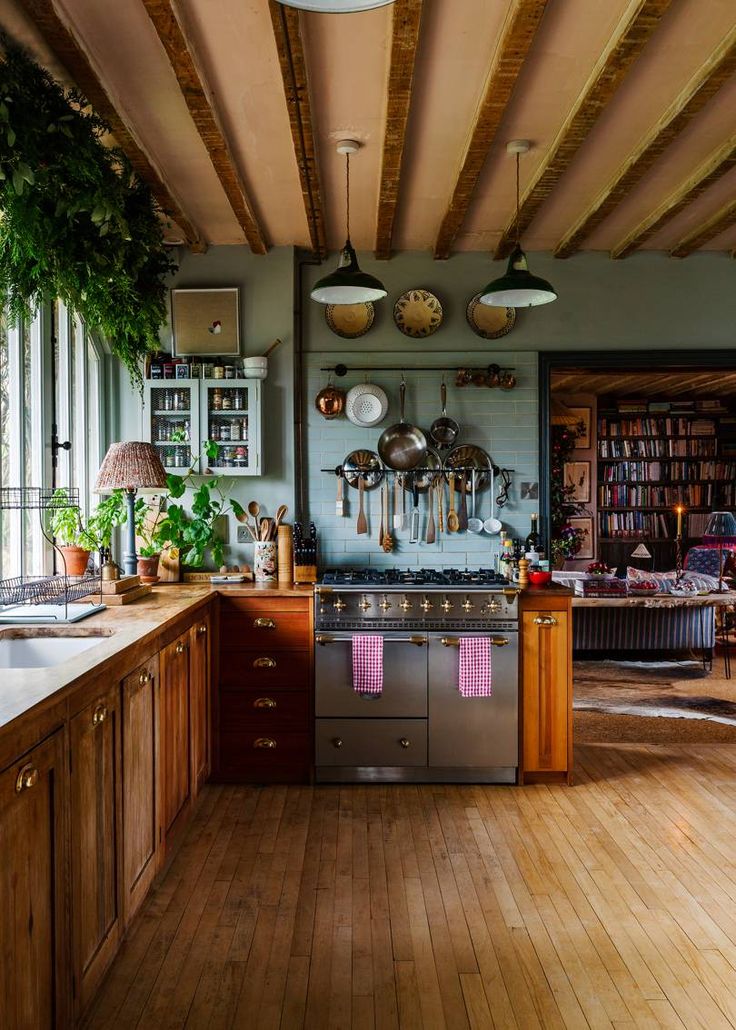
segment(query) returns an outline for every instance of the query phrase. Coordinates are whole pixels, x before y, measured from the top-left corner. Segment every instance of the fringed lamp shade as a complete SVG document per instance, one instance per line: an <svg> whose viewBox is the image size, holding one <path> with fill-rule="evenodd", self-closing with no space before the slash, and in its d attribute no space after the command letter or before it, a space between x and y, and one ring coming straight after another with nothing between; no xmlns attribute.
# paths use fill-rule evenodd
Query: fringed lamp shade
<svg viewBox="0 0 736 1030"><path fill-rule="evenodd" d="M111 492L116 489L131 490L162 490L167 488L166 473L154 446L150 442L116 442L110 445L99 471L94 492L101 493Z"/></svg>
<svg viewBox="0 0 736 1030"><path fill-rule="evenodd" d="M580 418L573 413L562 401L552 397L550 406L551 418L551 425L568 426L579 424Z"/></svg>

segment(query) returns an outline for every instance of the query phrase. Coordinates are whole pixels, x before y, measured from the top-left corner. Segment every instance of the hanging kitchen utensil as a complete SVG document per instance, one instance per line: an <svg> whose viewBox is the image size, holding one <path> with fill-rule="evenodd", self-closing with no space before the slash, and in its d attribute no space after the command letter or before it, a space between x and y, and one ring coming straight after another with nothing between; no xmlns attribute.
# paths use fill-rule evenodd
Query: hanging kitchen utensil
<svg viewBox="0 0 736 1030"><path fill-rule="evenodd" d="M467 531L468 525L467 496L467 472L463 471L460 480L460 500L458 518L458 525L459 531Z"/></svg>
<svg viewBox="0 0 736 1030"><path fill-rule="evenodd" d="M420 493L426 493L435 477L442 468L442 460L437 452L433 448L428 448L420 470L415 469L412 473L412 479L416 484L417 488ZM407 489L411 489L410 485Z"/></svg>
<svg viewBox="0 0 736 1030"><path fill-rule="evenodd" d="M379 531L378 542L380 548L384 548L384 539L386 520L385 488L385 480L381 487L380 494L381 515Z"/></svg>
<svg viewBox="0 0 736 1030"><path fill-rule="evenodd" d="M488 488L490 481L490 472L492 465L491 458L483 448L473 444L464 444L452 449L445 458L445 468L469 471L474 468L477 472L476 490L481 492Z"/></svg>
<svg viewBox="0 0 736 1030"><path fill-rule="evenodd" d="M328 304L325 308L325 319L328 326L336 335L348 339L359 338L368 332L374 322L374 306L372 302L353 304Z"/></svg>
<svg viewBox="0 0 736 1030"><path fill-rule="evenodd" d="M344 494L343 471L343 467L338 465L335 470L335 472L337 479L337 490L335 512L337 517L344 517Z"/></svg>
<svg viewBox="0 0 736 1030"><path fill-rule="evenodd" d="M483 530L490 535L498 535L503 528L502 523L496 516L495 497L495 478L493 466L491 468L491 488L490 492L491 500L491 516L483 522Z"/></svg>
<svg viewBox="0 0 736 1030"><path fill-rule="evenodd" d="M348 391L345 403L345 412L348 419L353 424L362 428L371 428L382 422L388 412L389 402L385 391L379 386L366 382L353 387Z"/></svg>
<svg viewBox="0 0 736 1030"><path fill-rule="evenodd" d="M402 513L401 508L403 500L403 496L402 485L398 474L394 476L394 489L393 487L394 497L393 528L397 530L403 529L402 518Z"/></svg>
<svg viewBox="0 0 736 1030"><path fill-rule="evenodd" d="M477 535L483 531L483 521L477 517L476 510L476 486L477 472L474 468L470 473L471 487L471 516L468 521L468 530Z"/></svg>
<svg viewBox="0 0 736 1030"><path fill-rule="evenodd" d="M322 416L327 420L331 420L336 418L344 411L346 400L346 396L345 391L336 387L332 384L332 379L329 375L327 386L320 391L315 399L315 406Z"/></svg>
<svg viewBox="0 0 736 1030"><path fill-rule="evenodd" d="M435 488L434 479L429 487L428 494L427 509L428 515L427 520L426 535L425 539L427 544L434 544L436 541L436 529L434 511L434 494Z"/></svg>
<svg viewBox="0 0 736 1030"><path fill-rule="evenodd" d="M439 533L442 534L445 529L443 507L445 482L444 477L440 475L437 479L435 486L437 492L438 502L438 519L437 524Z"/></svg>
<svg viewBox="0 0 736 1030"><path fill-rule="evenodd" d="M413 504L410 516L410 543L418 543L420 538L420 517L418 491L415 478L412 475L412 490Z"/></svg>
<svg viewBox="0 0 736 1030"><path fill-rule="evenodd" d="M497 307L480 303L481 294L476 294L467 305L466 314L466 319L471 329L479 336L488 340L497 339L506 335L513 329L516 318L516 309L511 307Z"/></svg>
<svg viewBox="0 0 736 1030"><path fill-rule="evenodd" d="M502 487L496 501L498 507L502 508L507 504L509 491L511 484L511 470L501 468L500 472L502 483Z"/></svg>
<svg viewBox="0 0 736 1030"><path fill-rule="evenodd" d="M361 480L365 489L369 490L374 488L382 481L384 473L380 459L375 452L365 449L359 449L350 453L343 462L343 474L346 482L352 487L358 487Z"/></svg>
<svg viewBox="0 0 736 1030"><path fill-rule="evenodd" d="M420 464L425 457L427 450L427 440L422 430L405 421L404 415L406 384L403 375L400 386L400 421L391 426L382 433L378 443L378 452L385 465L394 470L407 471Z"/></svg>
<svg viewBox="0 0 736 1030"><path fill-rule="evenodd" d="M388 481L385 477L382 489L384 493L385 515L385 527L382 547L385 553L392 553L394 542L391 528L390 511L390 491Z"/></svg>
<svg viewBox="0 0 736 1030"><path fill-rule="evenodd" d="M452 533L457 532L459 528L459 519L454 506L455 504L454 496L455 490L455 474L451 472L449 476L449 497L447 517L447 530Z"/></svg>
<svg viewBox="0 0 736 1030"><path fill-rule="evenodd" d="M365 480L363 475L359 474L358 478L359 500L359 512L356 527L356 531L357 535L362 535L367 534L367 521L364 508Z"/></svg>
<svg viewBox="0 0 736 1030"><path fill-rule="evenodd" d="M434 420L429 431L430 439L441 449L452 447L456 441L460 428L458 423L453 419L448 417L446 411L447 391L444 376L441 383L441 416Z"/></svg>
<svg viewBox="0 0 736 1030"><path fill-rule="evenodd" d="M424 338L433 334L442 324L443 315L442 306L438 298L428 291L421 289L408 290L396 301L393 314L395 323L402 333L413 338Z"/></svg>

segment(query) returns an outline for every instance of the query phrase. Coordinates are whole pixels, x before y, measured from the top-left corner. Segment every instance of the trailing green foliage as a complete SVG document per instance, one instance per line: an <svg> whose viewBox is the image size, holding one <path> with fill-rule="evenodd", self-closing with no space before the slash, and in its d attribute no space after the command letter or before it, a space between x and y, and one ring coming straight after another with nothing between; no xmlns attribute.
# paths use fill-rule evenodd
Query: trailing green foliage
<svg viewBox="0 0 736 1030"><path fill-rule="evenodd" d="M60 298L83 319L88 329L103 334L137 386L141 383L140 360L159 345L158 331L167 318L165 276L174 269L164 248L162 225L148 187L136 177L122 151L104 146L102 138L110 129L88 106L82 94L61 87L17 45L0 33L5 59L0 65L0 302L7 304L12 318L24 315L40 301Z"/></svg>
<svg viewBox="0 0 736 1030"><path fill-rule="evenodd" d="M126 511L122 490L115 490L98 504L85 523L80 510L76 504L70 503L69 492L64 488L57 488L53 493L48 513L48 527L51 534L60 546L78 546L90 551L99 551L110 547L113 530L126 522Z"/></svg>

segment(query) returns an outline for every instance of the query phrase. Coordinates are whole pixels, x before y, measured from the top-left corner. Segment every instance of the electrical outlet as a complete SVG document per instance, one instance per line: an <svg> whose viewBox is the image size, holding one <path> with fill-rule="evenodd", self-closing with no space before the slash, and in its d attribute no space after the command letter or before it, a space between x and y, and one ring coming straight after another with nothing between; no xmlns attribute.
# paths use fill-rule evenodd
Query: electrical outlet
<svg viewBox="0 0 736 1030"><path fill-rule="evenodd" d="M238 524L237 529L237 543L245 543L252 542L252 538L246 526Z"/></svg>

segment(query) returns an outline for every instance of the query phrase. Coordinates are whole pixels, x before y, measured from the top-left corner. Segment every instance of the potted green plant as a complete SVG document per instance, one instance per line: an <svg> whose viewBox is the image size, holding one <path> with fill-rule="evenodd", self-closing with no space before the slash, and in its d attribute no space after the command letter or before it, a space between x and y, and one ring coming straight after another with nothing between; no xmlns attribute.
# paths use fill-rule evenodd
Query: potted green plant
<svg viewBox="0 0 736 1030"><path fill-rule="evenodd" d="M138 549L137 572L142 582L152 584L159 581L158 570L162 545L160 538L160 526L164 518L163 505L163 498L155 504L151 504L143 497L138 497L135 504L135 522L136 534L139 540Z"/></svg>
<svg viewBox="0 0 736 1030"><path fill-rule="evenodd" d="M111 547L113 530L126 522L126 511L122 490L115 490L100 502L89 517L87 525L87 531L94 543L95 550L108 551Z"/></svg>
<svg viewBox="0 0 736 1030"><path fill-rule="evenodd" d="M91 552L97 545L96 538L84 524L79 507L70 503L68 491L60 488L54 491L50 506L49 529L62 555L66 574L73 576L82 576L86 571Z"/></svg>

